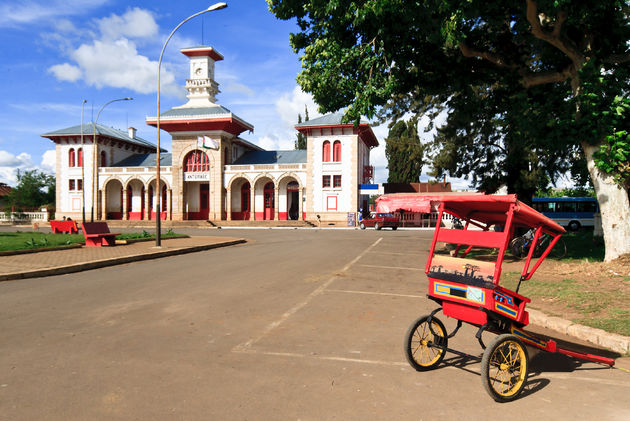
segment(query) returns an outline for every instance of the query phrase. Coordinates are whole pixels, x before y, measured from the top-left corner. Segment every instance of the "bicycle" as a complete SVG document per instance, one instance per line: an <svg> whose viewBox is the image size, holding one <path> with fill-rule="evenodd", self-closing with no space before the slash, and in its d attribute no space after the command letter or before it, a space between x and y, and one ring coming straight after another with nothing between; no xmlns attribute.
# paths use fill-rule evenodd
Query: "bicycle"
<svg viewBox="0 0 630 421"><path fill-rule="evenodd" d="M515 238L510 242L510 250L515 258L521 259L525 258L529 253L530 247L533 241L535 230L532 228L523 235ZM549 234L542 234L538 240L534 250L533 257L539 258L547 248L552 238ZM563 239L561 237L549 253L549 257L560 259L566 256L567 252L566 245Z"/></svg>

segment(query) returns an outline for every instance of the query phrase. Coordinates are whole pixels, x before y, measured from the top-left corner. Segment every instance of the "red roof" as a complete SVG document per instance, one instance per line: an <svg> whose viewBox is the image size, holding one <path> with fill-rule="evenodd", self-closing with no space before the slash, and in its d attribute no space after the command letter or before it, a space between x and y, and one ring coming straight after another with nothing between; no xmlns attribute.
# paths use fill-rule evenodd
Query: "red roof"
<svg viewBox="0 0 630 421"><path fill-rule="evenodd" d="M3 183L0 183L0 197L3 196L8 196L12 189L11 187Z"/></svg>
<svg viewBox="0 0 630 421"><path fill-rule="evenodd" d="M505 225L508 210L514 205L513 225L528 227L536 227L540 225L549 230L559 233L565 232L564 228L552 220L518 200L516 195L495 195L473 194L463 194L461 195L396 195L382 196L377 199L377 207L380 212L392 212L402 209L406 211L426 213L431 212L431 203L439 204L448 212L461 219L472 219L488 225Z"/></svg>

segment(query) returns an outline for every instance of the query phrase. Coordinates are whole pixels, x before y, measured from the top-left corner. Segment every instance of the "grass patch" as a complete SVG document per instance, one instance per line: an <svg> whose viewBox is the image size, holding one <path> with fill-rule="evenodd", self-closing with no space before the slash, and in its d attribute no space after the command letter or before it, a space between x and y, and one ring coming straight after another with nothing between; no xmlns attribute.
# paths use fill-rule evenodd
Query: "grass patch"
<svg viewBox="0 0 630 421"><path fill-rule="evenodd" d="M627 304L630 300L630 295L624 288L613 290L600 288L598 280L590 280L586 282L581 282L571 279L564 279L560 281L546 281L531 279L522 283L519 293L532 299L530 306L552 315L557 315L583 325L622 335L630 336L630 311ZM511 290L515 290L520 276L519 272L507 272L502 275L502 285Z"/></svg>
<svg viewBox="0 0 630 421"><path fill-rule="evenodd" d="M30 249L43 249L75 244L84 244L84 238L82 234L57 234L37 232L24 232L18 231L16 232L0 232L0 251L12 251ZM144 231L139 233L124 233L115 237L119 240L141 239L143 238L150 239L156 237L152 234ZM186 237L182 234L175 234L170 228L167 232L162 234L162 238Z"/></svg>
<svg viewBox="0 0 630 421"><path fill-rule="evenodd" d="M562 238L565 242L567 250L567 255L562 260L578 259L583 260L585 259L591 262L595 261L600 262L604 260L605 251L603 239L593 237L593 229L583 229L577 232L571 232L563 235Z"/></svg>

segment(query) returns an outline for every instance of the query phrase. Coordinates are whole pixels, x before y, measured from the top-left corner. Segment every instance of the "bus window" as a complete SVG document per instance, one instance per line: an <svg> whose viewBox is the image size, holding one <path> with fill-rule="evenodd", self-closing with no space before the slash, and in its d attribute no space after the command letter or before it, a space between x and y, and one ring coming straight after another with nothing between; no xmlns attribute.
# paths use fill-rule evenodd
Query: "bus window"
<svg viewBox="0 0 630 421"><path fill-rule="evenodd" d="M585 212L592 213L597 212L597 203L593 201L586 201L582 202L577 202L577 212Z"/></svg>
<svg viewBox="0 0 630 421"><path fill-rule="evenodd" d="M567 201L563 201L557 203L558 206L556 210L557 212L561 212L572 213L576 211L576 202Z"/></svg>

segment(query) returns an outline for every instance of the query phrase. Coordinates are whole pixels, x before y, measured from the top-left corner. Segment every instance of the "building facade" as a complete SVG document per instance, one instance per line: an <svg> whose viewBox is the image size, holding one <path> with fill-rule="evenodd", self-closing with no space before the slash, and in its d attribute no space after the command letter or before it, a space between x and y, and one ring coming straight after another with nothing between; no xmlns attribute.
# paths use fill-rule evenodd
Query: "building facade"
<svg viewBox="0 0 630 421"><path fill-rule="evenodd" d="M190 74L186 82L188 102L160 114L159 126L172 136L172 152L160 151L160 196L156 190L156 146L136 136L136 130L131 128L126 132L91 123L59 130L41 135L56 143L57 165L57 195L56 218L67 217L81 219L84 211L87 217L100 220L151 220L156 218L157 201L161 198L160 217L165 220L318 220L336 222L347 221L348 213L357 212L366 198L360 196L359 185L369 182L371 177L370 150L379 144L368 123L362 122L357 126L342 123L342 113L328 115L296 125L296 129L307 136L307 150L281 151L267 151L241 137L242 133L253 131L254 127L224 107L215 103L219 85L214 79L215 63L224 59L213 47L200 46L181 50L190 60ZM147 125L158 126L158 117L147 117Z"/></svg>

